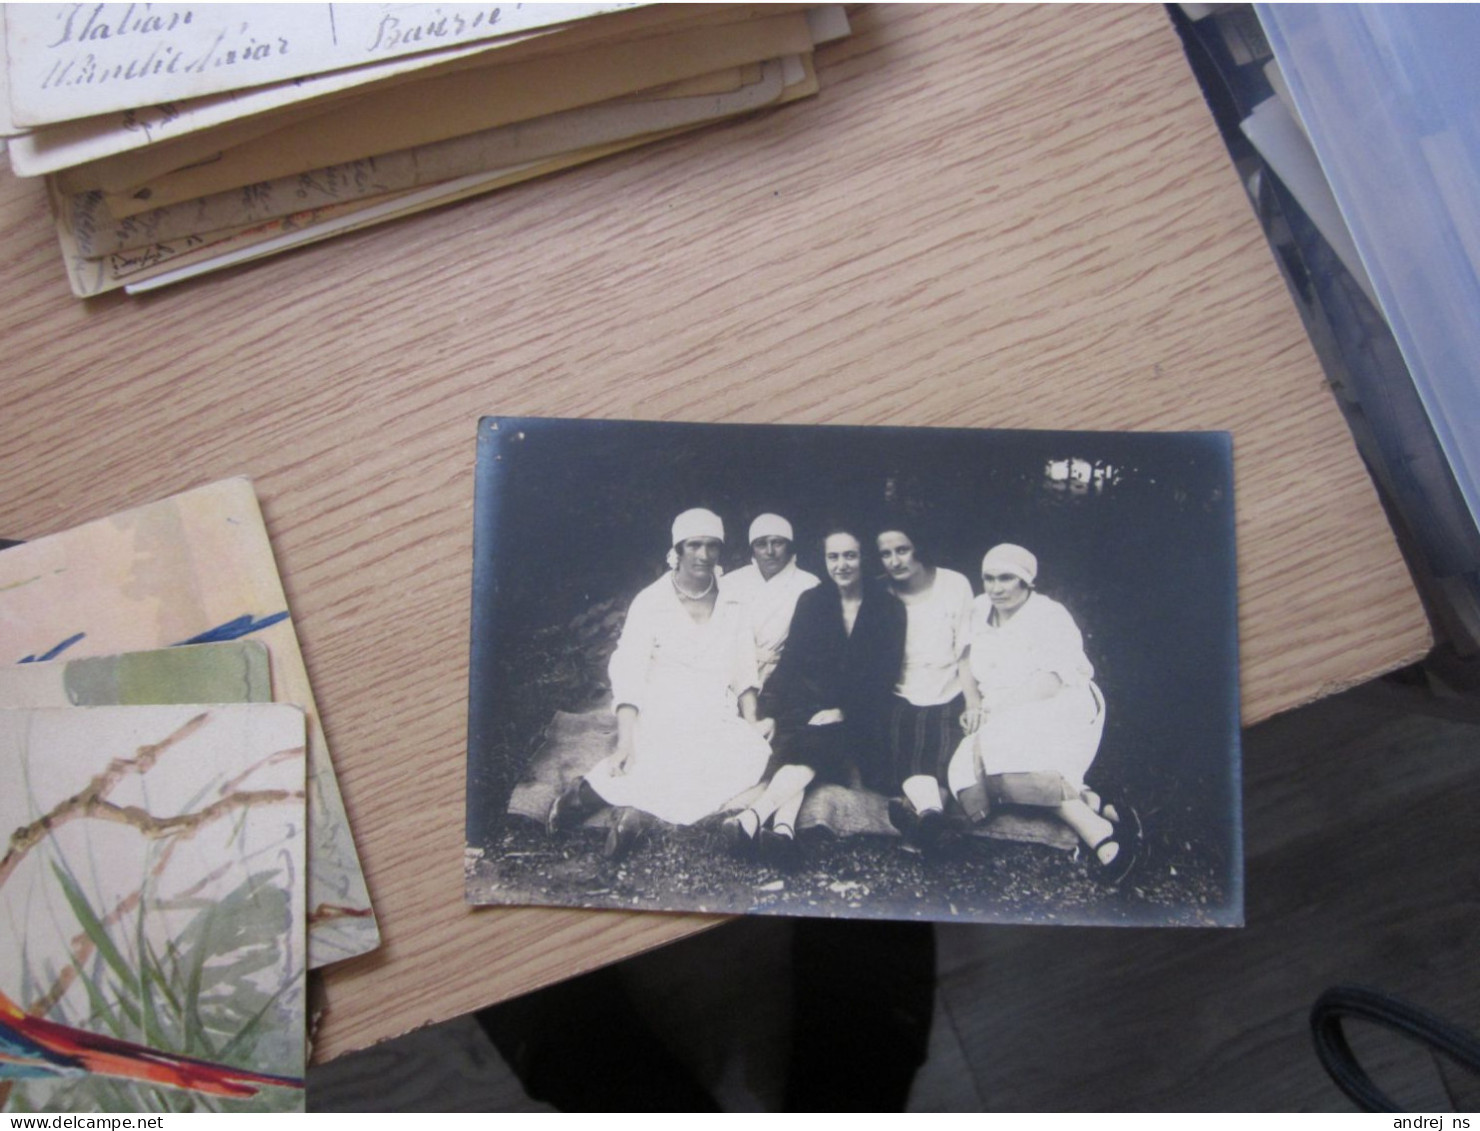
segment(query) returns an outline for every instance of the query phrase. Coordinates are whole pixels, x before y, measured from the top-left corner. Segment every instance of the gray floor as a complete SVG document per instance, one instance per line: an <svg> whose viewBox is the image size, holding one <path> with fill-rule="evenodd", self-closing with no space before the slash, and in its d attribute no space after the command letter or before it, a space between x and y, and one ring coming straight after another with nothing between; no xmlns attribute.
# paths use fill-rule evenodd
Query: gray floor
<svg viewBox="0 0 1480 1131"><path fill-rule="evenodd" d="M1244 738L1247 927L1220 931L941 926L935 1018L928 1061L917 1075L909 1107L921 1111L1225 1110L1350 1111L1354 1108L1330 1082L1313 1054L1306 1017L1317 994L1334 983L1353 982L1378 987L1480 1032L1480 698L1435 693L1417 682L1391 679L1369 684L1253 728ZM744 920L624 964L623 976L636 991L653 1026L730 1110L776 1110L789 1028L789 925L780 920ZM530 1100L473 1020L465 1017L339 1060L309 1072L310 1106L317 1110L550 1110ZM1352 1043L1382 1086L1413 1111L1480 1110L1480 1082L1377 1028L1352 1025Z"/></svg>

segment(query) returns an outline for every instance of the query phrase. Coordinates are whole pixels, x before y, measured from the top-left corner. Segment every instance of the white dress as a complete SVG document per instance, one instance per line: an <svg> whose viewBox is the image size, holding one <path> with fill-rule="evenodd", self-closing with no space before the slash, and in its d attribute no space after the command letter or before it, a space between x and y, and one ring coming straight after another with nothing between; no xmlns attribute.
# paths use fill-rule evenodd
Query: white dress
<svg viewBox="0 0 1480 1131"><path fill-rule="evenodd" d="M969 781L978 772L987 775L1011 773L1053 773L1061 776L1072 795L1078 792L1098 750L1105 719L1104 700L1093 680L1094 671L1084 651L1082 636L1069 611L1059 603L1035 591L1002 626L991 623L992 602L985 595L975 598L970 625L970 668L982 690L984 701L990 704L995 694L1019 691L1039 673L1054 673L1064 685L1056 695L990 711L978 731L964 739L950 767L953 787ZM980 765L968 764L975 757Z"/></svg>
<svg viewBox="0 0 1480 1131"><path fill-rule="evenodd" d="M905 601L907 628L903 666L895 693L917 707L937 706L948 703L961 693L958 664L968 642L967 631L973 608L973 589L964 575L946 568L936 568L932 589L923 600Z"/></svg>
<svg viewBox="0 0 1480 1131"><path fill-rule="evenodd" d="M770 580L764 579L756 565L752 563L724 576L720 583L723 591L727 589L746 605L754 636L759 688L763 687L778 664L788 636L797 601L802 593L819 585L819 579L814 575L798 568L794 558Z"/></svg>
<svg viewBox="0 0 1480 1131"><path fill-rule="evenodd" d="M751 630L744 604L721 588L709 621L698 625L676 592L670 575L666 574L638 594L633 601L609 667L614 709L628 703L637 709L634 759L626 774L613 775L617 754L603 760L587 774L587 781L610 805L635 807L674 824L690 824L718 810L728 800L759 782L771 752L767 741L738 714L738 695L758 686Z"/></svg>

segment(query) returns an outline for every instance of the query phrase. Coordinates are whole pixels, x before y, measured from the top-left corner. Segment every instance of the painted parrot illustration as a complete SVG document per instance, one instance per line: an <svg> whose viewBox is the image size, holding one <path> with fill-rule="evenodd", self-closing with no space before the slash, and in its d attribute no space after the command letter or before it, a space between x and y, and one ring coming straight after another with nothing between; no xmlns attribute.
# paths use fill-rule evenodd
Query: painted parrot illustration
<svg viewBox="0 0 1480 1131"><path fill-rule="evenodd" d="M303 1079L251 1072L193 1058L166 1053L143 1046L73 1028L32 1015L0 993L0 1079L74 1077L90 1073L214 1095L239 1098L256 1095L259 1085L302 1088Z"/></svg>

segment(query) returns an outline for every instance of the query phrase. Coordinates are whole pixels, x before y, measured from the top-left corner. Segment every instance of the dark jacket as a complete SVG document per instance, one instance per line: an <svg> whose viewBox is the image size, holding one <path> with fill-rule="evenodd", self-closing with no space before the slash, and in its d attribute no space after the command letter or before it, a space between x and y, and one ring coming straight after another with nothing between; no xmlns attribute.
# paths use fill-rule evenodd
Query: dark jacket
<svg viewBox="0 0 1480 1131"><path fill-rule="evenodd" d="M826 582L802 594L797 603L784 651L764 690L762 712L775 718L780 736L802 729L818 711L834 708L842 709L850 746L854 749L866 780L873 777L873 752L877 749L885 709L890 704L903 662L906 627L906 607L883 585L865 581L862 602L851 636L844 629L841 598L836 586Z"/></svg>

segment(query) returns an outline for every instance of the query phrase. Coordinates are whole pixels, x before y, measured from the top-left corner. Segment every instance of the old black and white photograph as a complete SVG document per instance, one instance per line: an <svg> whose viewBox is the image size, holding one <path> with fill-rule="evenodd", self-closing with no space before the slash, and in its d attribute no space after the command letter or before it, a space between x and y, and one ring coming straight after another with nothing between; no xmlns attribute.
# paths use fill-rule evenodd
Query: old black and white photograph
<svg viewBox="0 0 1480 1131"><path fill-rule="evenodd" d="M475 501L465 871L469 903L1078 925L1233 926L1243 921L1232 446L1227 433L1133 433L486 418L479 423Z"/></svg>

